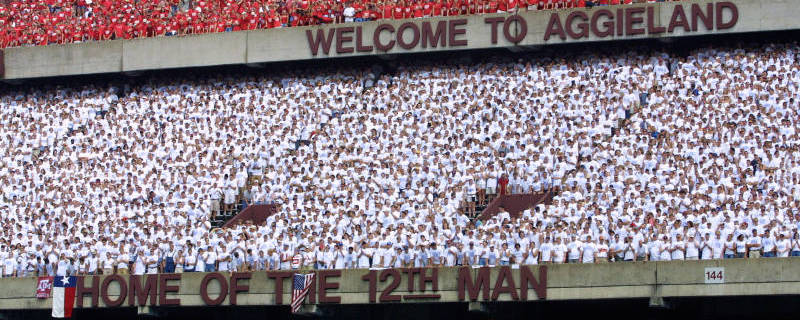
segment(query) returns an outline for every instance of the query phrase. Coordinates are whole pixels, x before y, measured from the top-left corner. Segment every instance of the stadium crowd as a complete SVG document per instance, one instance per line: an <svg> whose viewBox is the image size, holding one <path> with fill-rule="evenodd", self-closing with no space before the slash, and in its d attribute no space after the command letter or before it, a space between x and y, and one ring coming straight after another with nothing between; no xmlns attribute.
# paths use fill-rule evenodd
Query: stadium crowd
<svg viewBox="0 0 800 320"><path fill-rule="evenodd" d="M8 47L74 43L90 41L183 35L313 25L331 23L371 21L381 19L397 19L513 12L520 10L543 10L601 5L629 4L633 2L661 2L665 0L483 0L363 0L359 1L307 0L157 0L153 1L75 0L5 0L0 3L0 48Z"/></svg>
<svg viewBox="0 0 800 320"><path fill-rule="evenodd" d="M0 259L2 276L254 270L273 269L584 263L800 256L800 152L798 90L800 67L798 43L739 48L699 49L684 57L670 52L615 51L607 54L584 54L566 58L501 59L469 64L407 64L372 81L371 69L349 67L289 72L275 77L223 77L155 79L125 89L89 85L5 93L0 100L0 191ZM521 193L559 190L552 204L534 206L514 217L504 211L485 221L470 220L466 213L478 194L498 193L498 178L508 180L507 192ZM278 203L281 209L262 223L211 229L210 219L220 210L233 205L242 190L251 203Z"/></svg>

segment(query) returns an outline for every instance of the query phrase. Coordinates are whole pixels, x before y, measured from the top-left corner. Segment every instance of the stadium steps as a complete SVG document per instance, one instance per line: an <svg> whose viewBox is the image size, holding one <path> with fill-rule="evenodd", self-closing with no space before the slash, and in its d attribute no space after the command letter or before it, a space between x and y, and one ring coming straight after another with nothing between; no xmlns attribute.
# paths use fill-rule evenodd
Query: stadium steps
<svg viewBox="0 0 800 320"><path fill-rule="evenodd" d="M517 194L512 194L500 195L494 198L480 214L478 215L477 220L484 221L489 219L498 214L501 206L509 213L511 217L517 217L525 210L536 206L540 204L551 204L553 197L557 194L557 190L547 190L547 191L535 193Z"/></svg>

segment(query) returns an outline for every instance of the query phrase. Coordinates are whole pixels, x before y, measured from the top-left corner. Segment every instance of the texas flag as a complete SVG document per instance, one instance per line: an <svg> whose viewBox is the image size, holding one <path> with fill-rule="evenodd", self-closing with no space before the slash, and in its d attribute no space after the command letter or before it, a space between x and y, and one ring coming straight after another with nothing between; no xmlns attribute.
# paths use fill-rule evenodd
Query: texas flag
<svg viewBox="0 0 800 320"><path fill-rule="evenodd" d="M72 277L64 276L62 277L55 277L53 282L52 295L52 317L57 318L67 318L71 317L73 309L75 298L77 278L73 276Z"/></svg>

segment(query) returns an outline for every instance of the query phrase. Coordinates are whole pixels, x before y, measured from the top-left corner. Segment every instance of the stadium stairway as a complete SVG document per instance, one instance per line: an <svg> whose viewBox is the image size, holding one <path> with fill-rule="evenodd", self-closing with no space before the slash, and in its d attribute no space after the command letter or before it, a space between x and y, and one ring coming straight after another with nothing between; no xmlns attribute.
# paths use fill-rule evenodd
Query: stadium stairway
<svg viewBox="0 0 800 320"><path fill-rule="evenodd" d="M221 227L228 227L240 224L263 225L268 217L278 212L279 205L275 204L258 204L254 205L250 205L240 212L226 221Z"/></svg>
<svg viewBox="0 0 800 320"><path fill-rule="evenodd" d="M502 206L508 213L512 217L517 217L525 210L529 208L534 207L540 204L551 204L556 192L555 190L548 190L548 191L536 193L518 194L500 195L494 198L482 212L478 215L477 219L481 221L485 221L498 214Z"/></svg>

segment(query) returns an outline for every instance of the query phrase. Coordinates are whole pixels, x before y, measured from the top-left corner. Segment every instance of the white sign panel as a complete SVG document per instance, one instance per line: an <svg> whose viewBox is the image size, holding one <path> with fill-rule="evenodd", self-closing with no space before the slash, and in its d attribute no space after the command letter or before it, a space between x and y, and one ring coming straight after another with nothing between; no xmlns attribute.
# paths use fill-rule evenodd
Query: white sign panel
<svg viewBox="0 0 800 320"><path fill-rule="evenodd" d="M720 267L715 267L713 268L705 268L703 277L706 284L720 284L725 282L724 279L725 274L724 272L724 268Z"/></svg>

